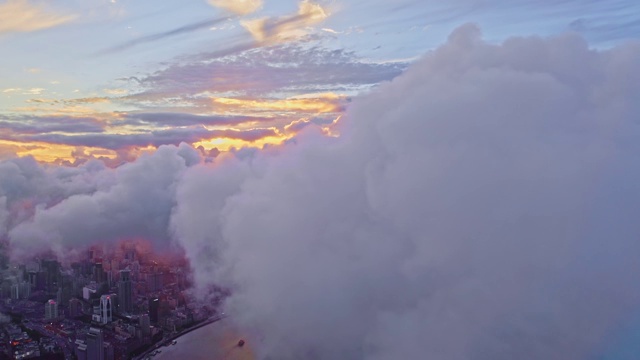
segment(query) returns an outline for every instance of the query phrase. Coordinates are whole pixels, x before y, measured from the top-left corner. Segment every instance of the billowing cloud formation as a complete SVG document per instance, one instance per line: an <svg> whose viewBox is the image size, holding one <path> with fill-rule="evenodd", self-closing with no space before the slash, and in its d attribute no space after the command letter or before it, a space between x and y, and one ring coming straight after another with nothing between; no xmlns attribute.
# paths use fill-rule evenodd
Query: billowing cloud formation
<svg viewBox="0 0 640 360"><path fill-rule="evenodd" d="M76 15L65 15L54 13L43 7L31 4L28 0L8 0L0 5L0 34L11 32L24 32L40 30L64 24L76 19Z"/></svg>
<svg viewBox="0 0 640 360"><path fill-rule="evenodd" d="M481 42L474 27L456 30L447 43L412 67L405 74L355 103L346 116L342 138L332 141L311 134L277 156L264 155L250 165L227 163L217 169L192 168L178 188L178 206L172 219L177 238L186 248L200 282L213 281L234 289L227 305L233 320L255 335L263 359L582 359L596 355L609 330L615 329L628 310L640 305L640 290L635 281L640 265L635 259L640 243L636 241L640 176L636 117L640 110L636 97L640 90L640 46L630 45L603 52L592 51L577 37L511 39L499 46Z"/></svg>
<svg viewBox="0 0 640 360"><path fill-rule="evenodd" d="M0 174L0 193L10 211L8 236L15 256L49 246L58 251L90 241L143 236L165 245L171 236L186 251L200 287L214 283L232 289L226 310L259 352L260 359L582 359L596 357L609 335L616 332L627 314L640 306L640 289L637 285L639 241L640 166L636 159L640 149L637 115L640 111L640 44L628 44L604 51L590 50L580 37L513 38L498 46L481 41L477 28L468 25L456 31L445 44L419 61L402 75L352 103L340 125L341 138L327 138L310 126L288 145L247 156L224 156L204 165L199 153L189 146L168 146L117 169L107 169L92 161L77 169L43 167L23 159L3 162ZM37 191L23 185L22 179L37 179Z"/></svg>
<svg viewBox="0 0 640 360"><path fill-rule="evenodd" d="M261 0L208 0L208 3L216 7L222 8L224 9L240 15L244 15L252 13L256 11L262 7L263 1Z"/></svg>
<svg viewBox="0 0 640 360"><path fill-rule="evenodd" d="M94 241L109 240L131 237L142 237L152 239L158 243L168 243L167 225L171 212L177 182L187 167L200 161L200 155L193 148L183 145L179 147L161 147L152 155L143 156L135 162L121 166L116 170L108 169L96 162L89 163L74 170L65 168L58 171L39 169L35 163L27 160L13 161L3 164L9 171L1 171L0 183L3 189L17 189L19 196L11 201L14 206L29 203L30 220L19 222L10 230L10 238L14 245L14 256L22 257L47 247L59 253L64 250ZM41 194L47 191L52 194Z"/></svg>

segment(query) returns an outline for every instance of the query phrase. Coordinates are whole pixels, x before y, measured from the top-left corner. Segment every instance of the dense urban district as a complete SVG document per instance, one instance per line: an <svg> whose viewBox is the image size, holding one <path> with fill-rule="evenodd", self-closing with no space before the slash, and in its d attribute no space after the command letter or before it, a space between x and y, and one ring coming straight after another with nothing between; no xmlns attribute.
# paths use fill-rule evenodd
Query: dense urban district
<svg viewBox="0 0 640 360"><path fill-rule="evenodd" d="M215 305L226 294L220 289L211 289L212 297L204 304L191 296L188 264L182 257L157 255L147 246L142 246L137 242L127 242L107 251L102 247L93 247L73 262L48 255L4 267L0 287L0 359L69 359L90 360L149 359L162 351L162 347L174 344L177 337L184 333L219 319L222 315L216 312Z"/></svg>

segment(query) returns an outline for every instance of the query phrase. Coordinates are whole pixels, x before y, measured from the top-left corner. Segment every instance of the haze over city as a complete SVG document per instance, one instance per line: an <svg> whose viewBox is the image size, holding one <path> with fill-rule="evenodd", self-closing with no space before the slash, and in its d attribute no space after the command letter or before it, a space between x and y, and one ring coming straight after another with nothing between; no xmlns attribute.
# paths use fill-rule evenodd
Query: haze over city
<svg viewBox="0 0 640 360"><path fill-rule="evenodd" d="M640 2L629 0L516 0L512 1L350 0L138 0L0 0L0 358L103 359L444 359L640 359L640 163Z"/></svg>

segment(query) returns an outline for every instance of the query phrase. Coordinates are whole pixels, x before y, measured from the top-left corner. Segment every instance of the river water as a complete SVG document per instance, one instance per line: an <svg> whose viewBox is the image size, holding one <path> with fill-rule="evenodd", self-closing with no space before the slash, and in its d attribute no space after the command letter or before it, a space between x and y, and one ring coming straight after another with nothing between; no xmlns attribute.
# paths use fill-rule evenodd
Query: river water
<svg viewBox="0 0 640 360"><path fill-rule="evenodd" d="M239 348L238 343L241 338L237 333L229 324L228 320L223 319L189 333L177 339L177 344L164 347L161 348L162 352L151 359L156 360L172 360L179 359L202 360L253 360L254 356L248 343Z"/></svg>

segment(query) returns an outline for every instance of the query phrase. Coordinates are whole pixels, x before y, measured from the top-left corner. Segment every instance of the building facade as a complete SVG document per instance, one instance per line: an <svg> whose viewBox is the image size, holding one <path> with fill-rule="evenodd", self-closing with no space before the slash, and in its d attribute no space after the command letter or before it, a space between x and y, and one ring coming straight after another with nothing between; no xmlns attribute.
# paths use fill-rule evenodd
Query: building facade
<svg viewBox="0 0 640 360"><path fill-rule="evenodd" d="M103 335L101 330L96 328L91 327L87 336L86 344L87 346L87 360L104 360L104 356Z"/></svg>
<svg viewBox="0 0 640 360"><path fill-rule="evenodd" d="M112 300L110 295L102 295L100 299L100 313L101 321L103 324L107 324L111 322L113 319L113 305Z"/></svg>
<svg viewBox="0 0 640 360"><path fill-rule="evenodd" d="M45 305L45 319L50 320L58 318L58 305L56 301L52 299L48 301Z"/></svg>
<svg viewBox="0 0 640 360"><path fill-rule="evenodd" d="M130 270L121 270L120 273L120 281L118 285L119 295L118 293L119 307L119 313L133 313L133 301L132 286L130 274Z"/></svg>

